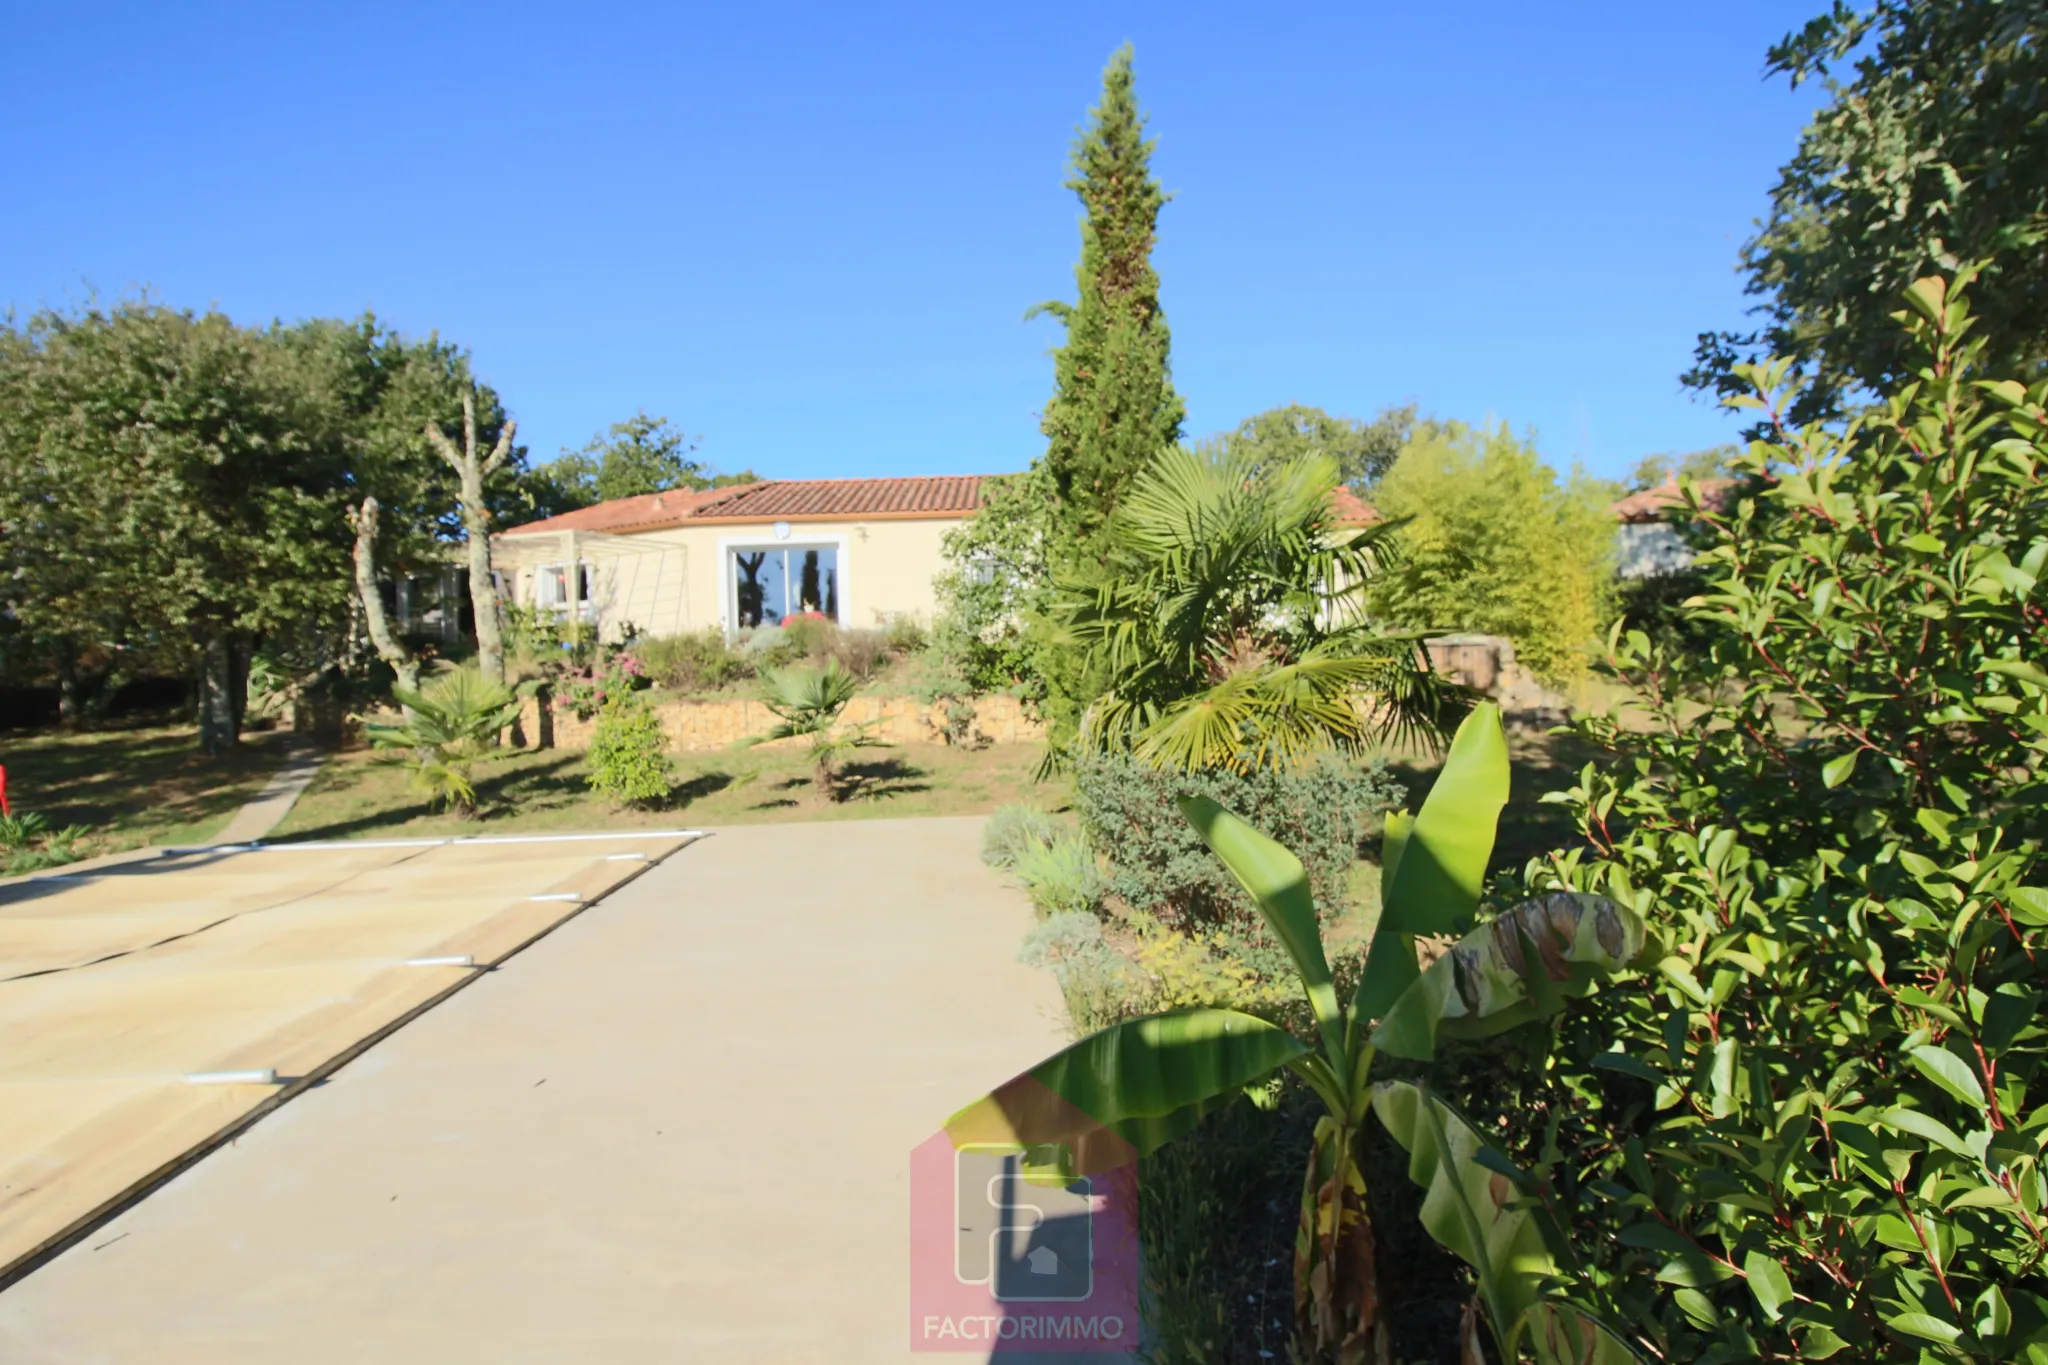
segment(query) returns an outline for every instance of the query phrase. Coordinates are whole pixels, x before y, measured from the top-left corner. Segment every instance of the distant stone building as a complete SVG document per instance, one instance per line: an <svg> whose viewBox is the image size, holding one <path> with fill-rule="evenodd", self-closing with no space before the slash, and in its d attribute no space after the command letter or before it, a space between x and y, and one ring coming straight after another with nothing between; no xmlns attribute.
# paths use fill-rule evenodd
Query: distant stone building
<svg viewBox="0 0 2048 1365"><path fill-rule="evenodd" d="M1619 578L1632 580L1678 573L1692 566L1693 552L1681 533L1677 520L1686 510L1686 501L1675 477L1657 486L1632 493L1611 505L1619 524L1616 563ZM1731 480L1709 480L1697 484L1704 504L1716 509L1725 502L1733 485Z"/></svg>

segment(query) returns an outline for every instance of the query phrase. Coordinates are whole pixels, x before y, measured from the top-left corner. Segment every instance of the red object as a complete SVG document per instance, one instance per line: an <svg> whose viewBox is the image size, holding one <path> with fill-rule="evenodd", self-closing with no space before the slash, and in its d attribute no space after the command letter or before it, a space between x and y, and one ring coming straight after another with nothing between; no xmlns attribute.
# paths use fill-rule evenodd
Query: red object
<svg viewBox="0 0 2048 1365"><path fill-rule="evenodd" d="M4 766L0 766L0 816L12 817L6 794L6 771Z"/></svg>

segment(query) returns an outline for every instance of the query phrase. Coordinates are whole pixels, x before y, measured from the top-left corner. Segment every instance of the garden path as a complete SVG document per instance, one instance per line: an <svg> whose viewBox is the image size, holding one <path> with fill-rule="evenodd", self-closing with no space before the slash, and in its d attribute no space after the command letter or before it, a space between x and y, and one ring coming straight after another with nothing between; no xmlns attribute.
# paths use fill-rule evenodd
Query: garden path
<svg viewBox="0 0 2048 1365"><path fill-rule="evenodd" d="M1039 1058L1062 1037L1052 980L1014 961L1030 909L977 860L980 818L755 826L722 831L672 857L265 1119L0 1296L0 1358L17 1365L94 1360L293 1362L779 1362L847 1365L908 1359L906 1176L909 1153L960 1103Z"/></svg>
<svg viewBox="0 0 2048 1365"><path fill-rule="evenodd" d="M278 771L260 791L232 817L211 842L217 845L240 845L260 840L279 824L320 770L327 750L310 736L288 735L284 739L285 759Z"/></svg>

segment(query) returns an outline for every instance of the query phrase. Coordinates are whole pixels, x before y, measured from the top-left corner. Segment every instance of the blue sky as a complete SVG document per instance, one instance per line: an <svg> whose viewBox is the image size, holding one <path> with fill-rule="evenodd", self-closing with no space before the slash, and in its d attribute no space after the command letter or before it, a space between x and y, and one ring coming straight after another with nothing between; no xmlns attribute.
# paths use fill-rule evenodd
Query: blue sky
<svg viewBox="0 0 2048 1365"><path fill-rule="evenodd" d="M1169 203L1157 256L1191 436L1291 400L1361 417L1411 397L1436 414L1534 428L1548 457L1617 476L1645 452L1714 444L1736 423L1678 388L1697 331L1742 323L1735 255L1818 95L1760 79L1765 47L1820 9L1819 0L1683 5L814 4L737 6L56 5L0 0L0 70L10 97L0 141L0 302L22 309L149 289L179 307L217 306L244 322L373 311L397 327L460 341L511 406L538 460L641 408L676 419L717 466L795 477L1010 471L1036 455L1057 324L1021 319L1033 302L1072 295L1079 206L1063 185L1067 149L1114 47L1130 39Z"/></svg>

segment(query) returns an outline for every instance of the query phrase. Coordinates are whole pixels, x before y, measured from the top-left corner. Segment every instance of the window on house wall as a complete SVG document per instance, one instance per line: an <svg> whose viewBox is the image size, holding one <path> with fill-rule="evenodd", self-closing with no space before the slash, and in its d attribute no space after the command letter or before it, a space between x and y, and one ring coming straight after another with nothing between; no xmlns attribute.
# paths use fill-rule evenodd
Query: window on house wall
<svg viewBox="0 0 2048 1365"><path fill-rule="evenodd" d="M817 614L839 622L836 546L766 546L731 548L728 552L728 577L731 588L731 619L738 630L777 624L796 615Z"/></svg>
<svg viewBox="0 0 2048 1365"><path fill-rule="evenodd" d="M534 571L532 604L538 607L566 609L569 603L567 565L543 565ZM593 611L597 585L595 565L585 562L580 565L580 590L577 601L586 617Z"/></svg>
<svg viewBox="0 0 2048 1365"><path fill-rule="evenodd" d="M533 586L533 605L540 607L555 607L563 605L566 601L564 567L560 565L540 566L534 573Z"/></svg>

